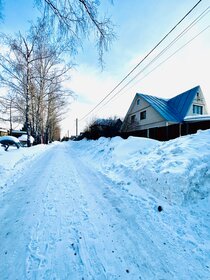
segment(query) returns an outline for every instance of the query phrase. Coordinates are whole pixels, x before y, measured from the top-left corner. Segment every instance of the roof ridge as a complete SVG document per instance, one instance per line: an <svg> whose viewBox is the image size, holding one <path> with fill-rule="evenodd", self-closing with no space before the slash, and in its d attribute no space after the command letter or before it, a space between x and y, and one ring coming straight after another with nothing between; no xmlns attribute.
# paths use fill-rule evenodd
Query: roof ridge
<svg viewBox="0 0 210 280"><path fill-rule="evenodd" d="M157 96L146 94L141 93L137 93L138 96L146 96L155 98L166 101L170 99L167 98L157 97Z"/></svg>

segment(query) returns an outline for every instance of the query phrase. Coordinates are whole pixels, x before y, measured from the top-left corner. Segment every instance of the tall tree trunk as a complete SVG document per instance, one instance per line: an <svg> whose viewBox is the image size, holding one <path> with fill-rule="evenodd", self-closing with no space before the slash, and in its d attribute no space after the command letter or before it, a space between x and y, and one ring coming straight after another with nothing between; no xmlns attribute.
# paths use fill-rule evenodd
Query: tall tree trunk
<svg viewBox="0 0 210 280"><path fill-rule="evenodd" d="M29 67L29 63L27 59L27 66L26 83L26 123L27 139L27 146L29 147L31 146L30 135L31 137L31 132L29 116L29 93L30 89L29 86L30 80L29 76L30 72ZM27 58L29 58L28 51L27 49Z"/></svg>

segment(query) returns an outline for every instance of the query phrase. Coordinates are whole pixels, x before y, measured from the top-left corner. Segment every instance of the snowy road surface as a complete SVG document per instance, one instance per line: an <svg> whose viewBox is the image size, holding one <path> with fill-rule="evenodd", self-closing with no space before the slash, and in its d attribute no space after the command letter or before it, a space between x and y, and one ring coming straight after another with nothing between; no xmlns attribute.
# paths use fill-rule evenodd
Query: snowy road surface
<svg viewBox="0 0 210 280"><path fill-rule="evenodd" d="M120 183L112 179L93 167L84 157L78 157L77 153L71 145L65 143L56 145L35 157L15 180L12 176L6 185L6 191L1 193L0 216L0 280L47 279L93 280L114 279L160 279L210 279L209 267L205 260L210 260L207 251L201 248L210 245L203 242L204 234L209 238L209 233L203 224L200 230L195 216L193 216L193 208L183 211L168 205L168 211L157 212L157 200L152 196L138 196L127 191L123 184L136 184L124 177ZM205 220L207 214L203 212ZM190 210L192 215L188 218Z"/></svg>

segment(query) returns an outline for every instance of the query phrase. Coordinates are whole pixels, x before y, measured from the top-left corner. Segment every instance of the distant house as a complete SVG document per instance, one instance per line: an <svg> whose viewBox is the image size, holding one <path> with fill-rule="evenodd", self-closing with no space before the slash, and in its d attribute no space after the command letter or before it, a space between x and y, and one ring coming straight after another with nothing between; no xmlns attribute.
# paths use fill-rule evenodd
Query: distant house
<svg viewBox="0 0 210 280"><path fill-rule="evenodd" d="M149 95L137 93L134 98L126 115L121 128L121 132L128 132L146 130L153 128L170 126L170 125L183 123L188 117L188 121L190 120L190 116L207 115L207 108L204 96L199 85L193 88L174 97L170 99L165 99Z"/></svg>
<svg viewBox="0 0 210 280"><path fill-rule="evenodd" d="M4 136L8 135L8 130L3 128L0 128L0 136Z"/></svg>

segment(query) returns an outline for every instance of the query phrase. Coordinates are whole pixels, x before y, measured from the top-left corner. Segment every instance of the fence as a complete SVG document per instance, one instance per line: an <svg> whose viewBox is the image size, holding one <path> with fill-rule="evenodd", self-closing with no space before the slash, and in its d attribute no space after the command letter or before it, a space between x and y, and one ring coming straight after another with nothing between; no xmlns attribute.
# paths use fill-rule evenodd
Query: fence
<svg viewBox="0 0 210 280"><path fill-rule="evenodd" d="M203 130L210 129L210 121L201 121L199 122L185 122L181 124L177 124L164 127L158 127L152 128L145 130L128 132L124 133L120 133L119 137L120 136L123 138L128 138L129 136L146 137L157 140L162 141L166 141L172 139L174 139L180 136L197 133L196 132L199 130Z"/></svg>

